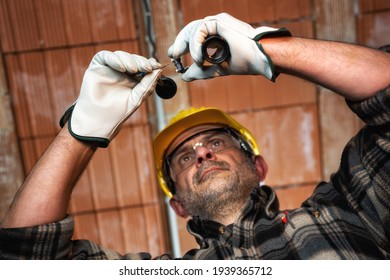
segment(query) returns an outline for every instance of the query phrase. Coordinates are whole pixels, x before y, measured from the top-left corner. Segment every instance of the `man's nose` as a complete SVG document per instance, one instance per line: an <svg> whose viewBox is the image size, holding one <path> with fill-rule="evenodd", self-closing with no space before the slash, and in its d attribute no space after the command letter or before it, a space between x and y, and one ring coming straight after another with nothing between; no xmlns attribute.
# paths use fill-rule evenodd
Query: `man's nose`
<svg viewBox="0 0 390 280"><path fill-rule="evenodd" d="M214 152L208 148L203 146L199 146L195 148L196 158L196 167L198 167L206 160L215 160L216 158L216 156Z"/></svg>

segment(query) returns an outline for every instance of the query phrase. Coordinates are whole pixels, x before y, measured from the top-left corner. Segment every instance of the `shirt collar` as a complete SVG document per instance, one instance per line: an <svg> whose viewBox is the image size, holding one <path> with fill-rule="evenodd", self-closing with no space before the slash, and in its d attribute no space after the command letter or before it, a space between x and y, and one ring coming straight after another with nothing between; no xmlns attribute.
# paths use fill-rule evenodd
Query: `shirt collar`
<svg viewBox="0 0 390 280"><path fill-rule="evenodd" d="M272 219L276 216L279 211L279 203L276 195L270 186L263 185L254 188L251 193L242 211L236 220L234 224L240 226L243 221L247 221L259 214L265 218ZM198 217L194 217L187 222L187 229L191 235L193 235L199 244L201 244L204 238L218 238L222 233L231 232L230 228L234 225L225 226L221 223L209 220L204 220ZM227 231L220 231L223 227Z"/></svg>

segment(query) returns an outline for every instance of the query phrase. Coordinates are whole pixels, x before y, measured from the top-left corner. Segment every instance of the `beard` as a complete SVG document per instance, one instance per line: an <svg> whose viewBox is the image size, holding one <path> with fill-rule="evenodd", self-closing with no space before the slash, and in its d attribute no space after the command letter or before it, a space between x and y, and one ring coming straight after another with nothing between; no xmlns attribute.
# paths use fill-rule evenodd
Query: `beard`
<svg viewBox="0 0 390 280"><path fill-rule="evenodd" d="M232 168L227 162L221 161L214 161L210 160L204 163L193 177L193 188L187 188L177 192L177 195L187 213L193 217L197 216L203 219L218 221L222 221L226 218L236 214L242 209L254 187L258 185L260 180L257 174L255 164L247 156L242 164L238 164L236 169ZM211 171L202 176L203 171L217 166L217 171Z"/></svg>

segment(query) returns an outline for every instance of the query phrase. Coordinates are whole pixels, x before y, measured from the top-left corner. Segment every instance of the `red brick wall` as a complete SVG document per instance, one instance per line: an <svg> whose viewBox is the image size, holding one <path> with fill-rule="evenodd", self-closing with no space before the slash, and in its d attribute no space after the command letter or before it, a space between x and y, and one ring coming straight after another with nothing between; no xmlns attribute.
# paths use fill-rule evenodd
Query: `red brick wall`
<svg viewBox="0 0 390 280"><path fill-rule="evenodd" d="M65 110L76 100L84 71L95 53L103 49L115 51L119 49L134 53L142 53L136 27L135 1L129 0L96 0L92 1L80 0L0 0L0 19L1 47L11 95L13 99L12 103L25 173L29 172L39 157L59 130L58 121ZM162 199L156 183L150 141L144 141L151 138L147 114L147 106L143 105L141 109L127 122L122 132L110 145L109 149L99 149L77 185L72 196L69 211L75 218L76 228L74 237L91 239L105 246L124 252L148 251L155 255L168 251Z"/></svg>
<svg viewBox="0 0 390 280"><path fill-rule="evenodd" d="M0 0L0 33L1 49L10 91L18 138L26 175L58 131L58 121L61 115L77 97L83 73L95 52L102 49L114 50L119 49L135 53L146 53L140 46L145 45L143 34L137 23L141 15L135 8L140 0ZM228 111L254 133L262 153L271 168L266 182L278 191L282 209L297 207L311 192L317 182L323 179L325 155L321 154L327 144L321 137L319 103L316 86L296 78L280 75L275 84L261 77L227 77L218 79L178 84L184 93L164 103L168 115L175 113L175 108L186 106L216 106ZM148 251L155 255L168 251L168 246L164 208L155 178L151 150L151 142L150 107L143 105L141 110L134 115L108 149L100 149L77 185L73 194L69 210L76 220L75 238L88 238L121 252ZM168 6L152 1L163 13L154 12L160 60L166 62L166 49L175 34L163 34L172 31L172 24L177 23L177 30L191 20L225 11L255 26L266 25L287 27L295 36L316 37L316 7L323 2L312 0L242 0L238 1L218 0L163 0L173 3L175 20L170 18L169 28L164 28ZM390 42L390 2L385 0L354 0L356 27L345 32L357 32L357 43L377 47ZM183 252L194 246L193 240L185 231L185 221L179 221ZM180 11L182 16L182 25L178 19Z"/></svg>

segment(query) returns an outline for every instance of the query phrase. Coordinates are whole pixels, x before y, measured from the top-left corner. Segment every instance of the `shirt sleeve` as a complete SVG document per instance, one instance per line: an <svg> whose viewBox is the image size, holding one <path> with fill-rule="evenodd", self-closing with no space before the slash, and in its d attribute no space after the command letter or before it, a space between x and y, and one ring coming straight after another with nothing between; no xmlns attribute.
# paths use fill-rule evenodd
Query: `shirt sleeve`
<svg viewBox="0 0 390 280"><path fill-rule="evenodd" d="M112 250L103 247L89 240L72 240L74 226L74 222L72 216L67 216L66 218L58 222L40 225L32 227L18 228L0 228L0 259L16 260L37 259L41 260L70 259L87 259L91 260L106 259L151 259L150 255L146 253L141 253L122 255Z"/></svg>
<svg viewBox="0 0 390 280"><path fill-rule="evenodd" d="M70 241L73 233L73 220L71 217L67 217L63 220L55 223L51 223L37 226L20 228L0 228L0 259L66 259L71 253L72 249L72 245Z"/></svg>
<svg viewBox="0 0 390 280"><path fill-rule="evenodd" d="M371 234L378 246L384 250L390 252L390 179L390 86L371 98L360 102L351 102L347 101L348 106L365 122L365 125L354 138L351 139L344 149L339 170L331 178L332 183L346 198L350 207L358 214L361 220Z"/></svg>

